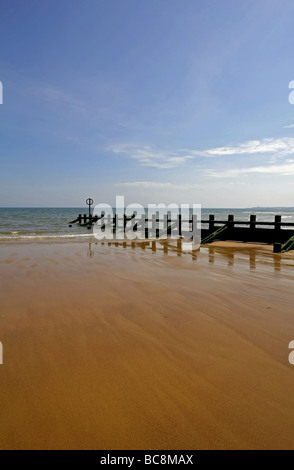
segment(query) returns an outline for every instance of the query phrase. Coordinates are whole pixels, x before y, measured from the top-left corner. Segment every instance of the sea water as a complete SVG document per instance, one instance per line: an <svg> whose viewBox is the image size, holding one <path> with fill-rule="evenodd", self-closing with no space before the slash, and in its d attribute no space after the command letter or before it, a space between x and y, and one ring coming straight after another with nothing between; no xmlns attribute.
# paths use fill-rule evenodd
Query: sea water
<svg viewBox="0 0 294 470"><path fill-rule="evenodd" d="M23 241L66 239L94 237L92 229L75 224L70 227L70 223L80 214L88 213L88 209L82 208L0 208L0 241ZM237 209L226 209L202 208L201 215L201 220L207 220L210 214L214 214L216 222L219 220L224 221L228 219L228 215L234 215L236 221L249 221L251 215L257 215L257 226L259 221L264 221L273 222L276 215L282 215L282 222L289 222L294 223L294 208L280 208L259 208Z"/></svg>

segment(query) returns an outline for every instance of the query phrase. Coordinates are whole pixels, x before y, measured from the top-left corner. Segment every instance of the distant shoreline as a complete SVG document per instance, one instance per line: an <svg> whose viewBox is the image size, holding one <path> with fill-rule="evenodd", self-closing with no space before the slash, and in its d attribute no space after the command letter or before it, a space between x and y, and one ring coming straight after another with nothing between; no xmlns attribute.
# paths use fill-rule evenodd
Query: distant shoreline
<svg viewBox="0 0 294 470"><path fill-rule="evenodd" d="M227 211L228 210L237 210L244 211L251 210L255 211L260 210L276 210L274 211L281 210L290 210L290 209L294 210L294 206L271 206L243 207L205 207L203 205L202 210L206 211L221 210ZM80 211L88 210L88 208L84 206L78 207L80 206L22 206L0 206L0 210L5 209L44 209L65 209L82 210ZM143 207L147 210L147 205ZM95 203L94 206L95 208Z"/></svg>

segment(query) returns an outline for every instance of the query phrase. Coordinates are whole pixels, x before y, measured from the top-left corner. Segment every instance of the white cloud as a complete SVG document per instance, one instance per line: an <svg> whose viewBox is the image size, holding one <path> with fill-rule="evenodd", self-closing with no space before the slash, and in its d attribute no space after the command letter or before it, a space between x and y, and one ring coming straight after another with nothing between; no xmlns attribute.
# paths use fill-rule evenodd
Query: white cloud
<svg viewBox="0 0 294 470"><path fill-rule="evenodd" d="M205 170L205 175L211 177L218 178L222 178L224 177L229 178L241 176L243 175L254 174L254 173L258 174L262 173L263 174L280 175L285 176L294 175L294 162L290 160L289 163L279 165L259 166L247 168L238 168L221 171L211 170Z"/></svg>
<svg viewBox="0 0 294 470"><path fill-rule="evenodd" d="M160 151L155 149L150 146L140 146L133 144L116 144L111 146L106 149L118 154L125 154L136 160L143 166L147 166L156 168L161 169L165 169L174 168L179 166L183 164L189 159L194 158L189 155L181 154L181 151Z"/></svg>
<svg viewBox="0 0 294 470"><path fill-rule="evenodd" d="M290 155L294 155L294 138L282 138L278 139L270 138L265 139L248 141L240 144L220 147L216 147L204 150L190 149L176 149L172 151L166 151L155 149L150 146L142 146L130 143L116 144L111 146L106 149L117 154L124 154L138 161L141 165L161 169L169 169L178 167L183 165L190 160L201 158L214 158L236 156L248 156L271 155L271 162L275 159Z"/></svg>
<svg viewBox="0 0 294 470"><path fill-rule="evenodd" d="M190 151L192 155L196 156L211 157L231 156L236 155L253 155L273 153L277 153L281 156L289 155L294 153L294 138L283 138L279 139L267 138L268 139L256 140L250 141L236 145L230 146L218 147L205 150L201 151L193 150Z"/></svg>
<svg viewBox="0 0 294 470"><path fill-rule="evenodd" d="M285 129L290 129L294 128L294 124L292 124L284 126Z"/></svg>
<svg viewBox="0 0 294 470"><path fill-rule="evenodd" d="M117 183L116 186L132 188L155 189L162 189L181 190L185 190L190 189L199 188L199 184L191 184L189 183L177 184L169 182L163 182L143 181L140 181L136 182L129 182Z"/></svg>
<svg viewBox="0 0 294 470"><path fill-rule="evenodd" d="M131 187L138 188L155 188L153 189L171 188L172 186L173 185L169 182L162 183L162 182L142 181L138 182L131 182L117 183L116 186L119 186L133 188Z"/></svg>

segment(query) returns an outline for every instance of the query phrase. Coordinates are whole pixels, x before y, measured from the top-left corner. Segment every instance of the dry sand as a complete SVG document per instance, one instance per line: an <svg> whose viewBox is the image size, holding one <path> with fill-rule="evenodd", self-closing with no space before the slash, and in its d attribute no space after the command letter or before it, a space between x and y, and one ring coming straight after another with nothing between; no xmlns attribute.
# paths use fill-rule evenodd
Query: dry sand
<svg viewBox="0 0 294 470"><path fill-rule="evenodd" d="M293 287L294 273L294 255L273 255L270 247L234 244L215 244L193 255L178 252L158 244L151 246L72 243L9 244L0 246L1 292L0 323L0 340L3 345L3 363L0 367L0 449L157 449L294 449L294 367L288 363L289 343L294 337Z"/></svg>

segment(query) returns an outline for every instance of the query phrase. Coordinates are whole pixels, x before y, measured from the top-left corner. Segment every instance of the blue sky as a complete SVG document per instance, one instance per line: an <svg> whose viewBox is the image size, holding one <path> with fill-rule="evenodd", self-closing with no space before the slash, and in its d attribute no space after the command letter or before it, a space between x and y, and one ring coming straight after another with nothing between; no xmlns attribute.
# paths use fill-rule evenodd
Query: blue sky
<svg viewBox="0 0 294 470"><path fill-rule="evenodd" d="M3 86L3 102L0 106L0 206L81 206L89 195L98 203L114 204L116 195L124 195L127 203L193 203L211 207L294 206L294 107L289 100L290 82L294 80L294 0L82 0L0 0L0 80Z"/></svg>

